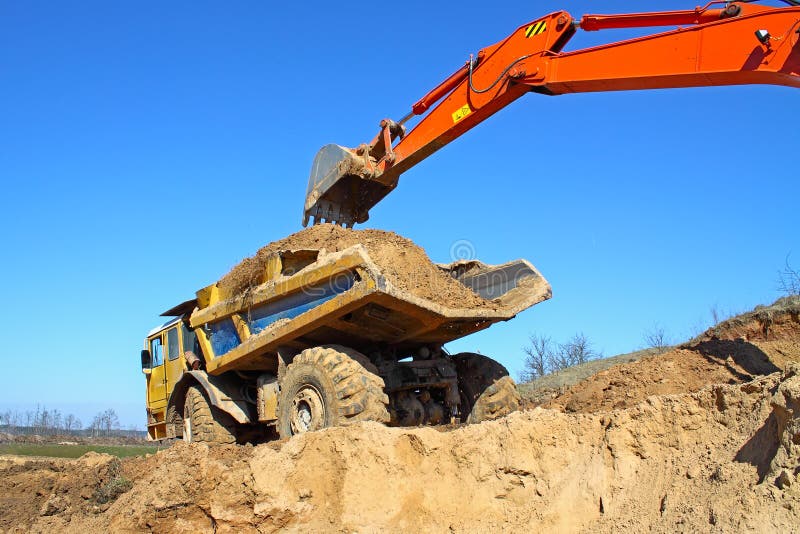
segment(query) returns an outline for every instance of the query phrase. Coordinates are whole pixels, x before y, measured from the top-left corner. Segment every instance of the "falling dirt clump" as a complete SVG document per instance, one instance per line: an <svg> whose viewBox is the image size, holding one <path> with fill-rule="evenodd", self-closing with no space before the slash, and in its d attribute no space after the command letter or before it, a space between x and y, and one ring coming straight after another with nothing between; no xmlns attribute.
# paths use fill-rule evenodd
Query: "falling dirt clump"
<svg viewBox="0 0 800 534"><path fill-rule="evenodd" d="M397 288L448 307L461 308L479 308L493 307L490 303L453 278L444 270L433 263L423 249L410 240L392 232L371 229L365 230L346 229L332 224L319 224L262 247L254 256L243 260L218 282L218 286L228 295L241 294L258 282L259 278L263 273L269 256L280 251L295 250L324 250L328 252L337 252L359 244L366 248L371 259L377 264L388 281Z"/></svg>

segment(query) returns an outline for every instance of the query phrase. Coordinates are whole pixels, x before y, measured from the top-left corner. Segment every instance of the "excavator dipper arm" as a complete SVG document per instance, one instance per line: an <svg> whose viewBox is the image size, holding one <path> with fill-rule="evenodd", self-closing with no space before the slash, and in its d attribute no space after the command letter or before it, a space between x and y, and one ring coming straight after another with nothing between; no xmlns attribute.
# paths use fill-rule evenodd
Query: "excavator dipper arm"
<svg viewBox="0 0 800 534"><path fill-rule="evenodd" d="M384 118L373 141L351 149L335 145L324 146L313 162L302 223L328 221L348 226L368 220L370 209L398 185L399 175L529 91L547 95L589 92L749 84L774 84L800 88L800 8L789 0L790 7L774 7L741 2L713 2L693 10L613 15L586 15L576 21L566 11L555 12L521 26L503 40L483 50L412 106L412 111L398 123ZM673 30L571 52L560 51L579 28L585 31L652 26L679 26ZM403 124L414 115L424 115L413 129L407 132Z"/></svg>

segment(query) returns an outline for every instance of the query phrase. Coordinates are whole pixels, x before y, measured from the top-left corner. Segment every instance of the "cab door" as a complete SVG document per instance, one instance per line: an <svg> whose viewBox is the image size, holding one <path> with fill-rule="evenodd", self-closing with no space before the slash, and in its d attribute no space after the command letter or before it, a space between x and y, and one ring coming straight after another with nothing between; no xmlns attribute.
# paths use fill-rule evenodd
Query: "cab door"
<svg viewBox="0 0 800 534"><path fill-rule="evenodd" d="M165 390L166 396L170 395L175 385L185 370L185 360L180 357L182 353L179 335L179 323L166 331L165 335L166 339L165 381Z"/></svg>
<svg viewBox="0 0 800 534"><path fill-rule="evenodd" d="M147 384L148 406L152 409L163 408L166 404L166 375L164 361L164 333L162 332L151 338L149 338L148 343L151 356L151 367L150 372L147 376Z"/></svg>

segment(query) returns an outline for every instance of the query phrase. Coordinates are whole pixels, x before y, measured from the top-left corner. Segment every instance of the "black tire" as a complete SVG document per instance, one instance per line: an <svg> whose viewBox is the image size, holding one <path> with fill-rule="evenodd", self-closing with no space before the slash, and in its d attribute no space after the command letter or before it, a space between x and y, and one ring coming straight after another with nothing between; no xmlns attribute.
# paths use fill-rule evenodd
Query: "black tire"
<svg viewBox="0 0 800 534"><path fill-rule="evenodd" d="M511 378L506 368L498 362L483 355L471 353L461 353L451 357L456 366L460 393L462 401L461 410L461 417L462 421L470 424L502 417L520 409L520 398L514 382Z"/></svg>
<svg viewBox="0 0 800 534"><path fill-rule="evenodd" d="M200 442L210 444L228 444L236 442L236 422L230 415L211 405L206 394L199 385L195 385L188 388L184 405L184 412L183 421L184 425L182 437L185 442Z"/></svg>
<svg viewBox="0 0 800 534"><path fill-rule="evenodd" d="M308 349L298 354L288 366L280 384L277 429L281 438L287 438L295 434L364 421L375 421L385 423L389 422L388 397L384 392L384 381L378 374L378 370L365 356L354 350L338 345L329 345Z"/></svg>
<svg viewBox="0 0 800 534"><path fill-rule="evenodd" d="M167 411L166 418L167 434L168 438L175 438L182 439L184 426L183 419L180 413L179 408L174 405L170 405Z"/></svg>

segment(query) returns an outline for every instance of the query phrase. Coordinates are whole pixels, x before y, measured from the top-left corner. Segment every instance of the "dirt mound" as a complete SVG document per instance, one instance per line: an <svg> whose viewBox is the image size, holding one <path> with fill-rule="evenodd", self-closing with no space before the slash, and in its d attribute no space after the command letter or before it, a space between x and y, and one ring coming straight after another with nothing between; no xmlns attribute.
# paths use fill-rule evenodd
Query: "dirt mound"
<svg viewBox="0 0 800 534"><path fill-rule="evenodd" d="M134 486L105 510L82 506L49 514L36 505L27 511L36 513L16 526L35 532L277 532L512 531L717 531L792 531L800 522L800 379L795 368L741 385L717 385L692 394L654 397L628 410L591 414L571 414L538 408L499 420L443 432L431 428L401 429L366 423L298 436L281 445L214 447L179 444L148 458L122 462L134 479ZM78 467L65 467L54 475L45 467L27 474L42 480L72 475L75 487L83 487ZM18 491L7 484L0 496L5 516ZM49 488L33 500L52 500ZM4 480L9 479L9 467L1 468Z"/></svg>
<svg viewBox="0 0 800 534"><path fill-rule="evenodd" d="M607 370L600 372L568 389L545 405L549 408L563 409L570 412L592 412L628 408L643 401L648 397L654 395L666 395L697 391L710 384L734 384L752 380L754 377L732 359L718 359L712 356L705 356L693 350L677 349L658 356L646 358L634 363L615 366ZM776 367L772 366L772 372L778 371Z"/></svg>
<svg viewBox="0 0 800 534"><path fill-rule="evenodd" d="M791 361L799 354L800 324L790 305L781 310L771 309L767 330L763 315L735 319L676 349L606 369L562 393L545 408L514 413L500 420L450 429L385 427L373 422L300 435L285 442L256 446L210 447L180 443L149 457L120 460L93 453L75 461L0 459L0 532L280 532L530 531L793 532L800 523L800 365Z"/></svg>
<svg viewBox="0 0 800 534"><path fill-rule="evenodd" d="M540 406L561 394L569 387L574 385L614 366L638 361L649 356L659 355L667 352L670 348L652 348L615 356L596 359L539 377L529 382L518 384L518 389L522 398L524 408L530 409Z"/></svg>
<svg viewBox="0 0 800 534"><path fill-rule="evenodd" d="M711 384L733 384L742 383L785 369L790 362L800 362L800 298L782 298L770 306L760 306L751 312L732 318L717 325L691 341L674 349L607 368L569 387L547 388L545 382L522 389L529 408L537 405L574 412L589 412L627 408L645 400L649 396L693 392Z"/></svg>
<svg viewBox="0 0 800 534"><path fill-rule="evenodd" d="M0 532L14 531L15 527L22 531L35 518L58 517L57 522L69 521L72 516L84 517L107 510L114 499L131 488L131 482L125 475L122 463L117 457L91 452L76 460L52 459L39 458L22 460L18 457L0 457Z"/></svg>
<svg viewBox="0 0 800 534"><path fill-rule="evenodd" d="M254 256L243 260L217 283L227 294L239 294L254 284L263 273L269 256L281 250L323 250L336 252L361 243L366 248L372 260L379 266L389 282L400 289L408 291L417 296L451 307L477 308L491 306L488 302L454 279L431 261L423 249L410 240L391 232L370 229L364 230L347 229L331 224L318 224L264 246Z"/></svg>
<svg viewBox="0 0 800 534"><path fill-rule="evenodd" d="M702 352L726 350L732 342L747 343L759 351L773 364L782 369L786 368L787 364L794 361L800 361L800 296L788 296L780 299L768 306L758 306L752 311L726 320L711 328L685 345L697 348Z"/></svg>

